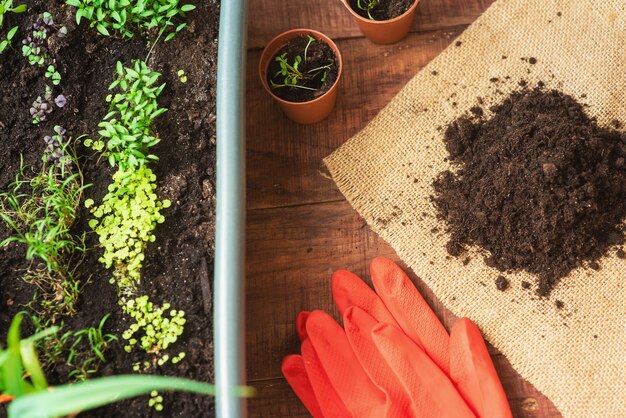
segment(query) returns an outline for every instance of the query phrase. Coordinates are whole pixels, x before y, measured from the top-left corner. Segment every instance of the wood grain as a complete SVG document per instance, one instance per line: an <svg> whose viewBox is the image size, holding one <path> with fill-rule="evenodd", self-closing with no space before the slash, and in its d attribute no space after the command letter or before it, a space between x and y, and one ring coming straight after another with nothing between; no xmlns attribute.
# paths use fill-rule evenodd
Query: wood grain
<svg viewBox="0 0 626 418"><path fill-rule="evenodd" d="M345 40L337 43L343 55L344 69L341 77L336 107L327 120L313 125L298 125L288 120L263 89L258 79L257 70L260 51L248 52L247 87L247 165L249 174L247 178L248 208L274 207L343 199L333 183L319 175L322 158L329 154L366 125L416 73L442 51L465 27L455 27L450 29L416 33L397 44L389 46L376 46L363 38Z"/></svg>
<svg viewBox="0 0 626 418"><path fill-rule="evenodd" d="M265 46L267 42L280 33L287 30L297 28L312 28L323 32L333 39L353 38L362 36L352 16L344 7L341 0L310 0L305 3L291 0L250 0L249 5L248 48L259 48ZM416 15L411 31L426 31L470 24L495 0L421 0L416 10Z"/></svg>
<svg viewBox="0 0 626 418"><path fill-rule="evenodd" d="M333 271L340 268L350 269L368 281L368 264L374 256L385 255L406 268L386 242L373 233L337 190L333 182L323 175L321 160L366 125L415 73L441 52L460 32L491 4L494 0L421 0L411 35L398 44L387 46L375 45L364 39L339 0L311 0L304 2L281 0L250 0L247 79L247 262L247 299L246 326L248 377L260 394L249 402L250 417L308 417L308 414L280 374L280 364L285 355L299 352L299 343L294 329L296 315L302 310L323 309L337 317L330 290L330 278ZM344 69L336 108L327 120L311 126L297 125L287 120L259 85L257 69L261 46L279 32L296 27L310 27L321 30L336 39L344 60ZM556 418L561 416L552 403L521 378L498 351L488 346L516 418ZM421 281L409 271L409 275L448 330L456 319Z"/></svg>

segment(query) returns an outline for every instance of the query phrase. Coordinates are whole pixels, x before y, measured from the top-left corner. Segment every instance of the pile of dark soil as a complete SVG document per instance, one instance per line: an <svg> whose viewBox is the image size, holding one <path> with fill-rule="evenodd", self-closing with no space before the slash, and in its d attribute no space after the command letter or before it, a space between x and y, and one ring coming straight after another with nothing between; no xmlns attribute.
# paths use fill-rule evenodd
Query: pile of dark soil
<svg viewBox="0 0 626 418"><path fill-rule="evenodd" d="M155 231L157 241L147 247L139 292L157 303L169 302L177 309L185 310L187 320L184 333L173 347L173 355L183 350L187 356L180 363L151 368L147 373L179 376L210 382L214 381L211 305L215 212L215 90L219 2L192 1L198 8L187 14L186 21L190 25L170 41L157 43L148 62L152 69L163 74L158 81L167 84L159 99L160 104L170 110L155 120L161 142L151 150L161 159L151 166L158 179L157 196L172 200L172 207L162 212L166 219ZM9 14L9 24L21 27L14 38L15 49L6 51L0 58L0 166L0 189L5 191L19 169L20 155L28 166L39 168L45 147L43 136L52 134L54 125L62 125L73 139L86 132L97 139L97 125L107 112L107 88L113 80L117 59L129 65L132 59L145 59L149 48L148 39L155 40L157 33L144 34L129 41L100 35L84 21L76 27L74 8L65 6L63 1L32 0L28 2L29 11L18 15ZM124 351L121 334L130 324L121 312L115 287L107 282L113 273L104 269L98 258L102 253L97 238L87 224L92 215L84 208L75 227L77 232L88 231L88 246L93 249L80 266L78 274L84 280L90 279L81 296L78 315L65 319L65 330L75 330L97 325L106 312L111 314L104 331L117 334L121 341L113 344L106 354L107 362L101 368L101 375L134 373L133 363L152 359L146 353L136 350L129 354ZM68 26L68 35L51 47L63 78L53 94L64 94L68 101L68 105L51 113L49 119L39 125L32 125L29 108L36 97L43 94L47 80L44 76L45 69L30 66L20 52L21 41L26 35L26 28L44 11L51 11L57 24ZM79 415L89 417L182 417L213 416L213 398L184 393L164 393L164 410L160 413L148 407L148 396L121 402ZM10 245L0 249L0 341L4 344L10 319L31 300L37 289L19 279L26 265L24 246ZM86 182L94 185L86 191L86 197L101 202L113 173L107 162L79 144L78 149ZM67 370L59 364L47 372L51 385L67 382ZM182 68L189 80L182 84L176 74ZM0 221L0 241L10 234ZM6 406L0 406L0 416L6 415ZM24 326L24 336L33 331Z"/></svg>
<svg viewBox="0 0 626 418"><path fill-rule="evenodd" d="M389 20L400 16L406 12L415 2L417 0L378 0L378 4L369 11L374 20L379 21ZM370 18L367 11L359 8L359 0L350 0L350 6L355 12L366 19ZM360 3L362 7L366 7L370 0L361 0Z"/></svg>
<svg viewBox="0 0 626 418"><path fill-rule="evenodd" d="M311 43L306 51L306 61L303 54L309 41L305 35L291 40L272 58L267 73L267 81L273 93L282 99L292 102L305 102L313 100L327 92L333 85L337 79L339 71L338 60L330 46L319 40ZM308 88L285 87L271 88L272 82L276 84L284 84L285 76L280 74L281 66L274 58L286 53L289 66L293 64L298 55L302 60L298 67L299 71L306 75L309 71L315 76L297 84ZM315 71L316 69L332 64L327 70Z"/></svg>
<svg viewBox="0 0 626 418"><path fill-rule="evenodd" d="M547 91L537 88L514 92L500 104L492 108L494 115L489 119L481 118L482 112L472 110L472 116L461 117L450 124L445 133L445 142L452 161L458 165L458 171L443 171L433 184L437 195L432 197L441 219L446 220L451 236L446 249L451 255L460 256L466 245L477 245L489 252L486 263L502 271L525 270L538 276L538 293L543 296L548 295L555 284L573 269L586 264L593 269L599 269L597 260L613 246L624 244L624 231L621 225L626 217L626 135L615 130L599 127L595 120L589 118L575 99L558 91Z"/></svg>

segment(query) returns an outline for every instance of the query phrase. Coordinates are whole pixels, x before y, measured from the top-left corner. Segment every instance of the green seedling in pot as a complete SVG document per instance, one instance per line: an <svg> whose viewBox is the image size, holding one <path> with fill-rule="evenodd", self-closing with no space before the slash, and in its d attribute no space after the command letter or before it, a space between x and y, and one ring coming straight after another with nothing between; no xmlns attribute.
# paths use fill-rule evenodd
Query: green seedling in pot
<svg viewBox="0 0 626 418"><path fill-rule="evenodd" d="M358 8L366 12L370 20L375 20L373 16L371 15L371 11L379 5L379 0L358 0L357 3Z"/></svg>
<svg viewBox="0 0 626 418"><path fill-rule="evenodd" d="M27 5L23 4L15 6L13 6L13 0L0 0L0 30L4 22L4 15L10 12L15 13L24 13L27 9ZM11 42L15 35L18 29L18 26L14 26L9 29L5 39L0 41L0 55L8 47L11 45Z"/></svg>
<svg viewBox="0 0 626 418"><path fill-rule="evenodd" d="M279 63L281 69L275 74L274 78L282 76L283 77L283 83L276 83L272 80L270 80L271 88L273 89L285 87L302 89L316 91L318 89L307 86L306 84L312 82L316 77L321 76L320 80L323 84L327 78L327 70L331 68L334 63L334 60L329 60L328 64L305 71L300 71L300 66L302 62L302 58L298 54L294 59L292 64L290 64L286 52L278 56L274 59ZM310 45L311 41L309 40L307 47ZM305 55L307 51L305 48Z"/></svg>

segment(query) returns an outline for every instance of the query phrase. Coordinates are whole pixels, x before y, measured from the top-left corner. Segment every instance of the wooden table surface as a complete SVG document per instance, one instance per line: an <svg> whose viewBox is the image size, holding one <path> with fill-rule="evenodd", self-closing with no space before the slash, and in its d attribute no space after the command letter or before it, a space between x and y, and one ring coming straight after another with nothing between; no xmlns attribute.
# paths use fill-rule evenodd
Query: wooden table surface
<svg viewBox="0 0 626 418"><path fill-rule="evenodd" d="M410 35L396 45L382 46L372 44L362 36L352 18L339 0L249 0L247 86L247 251L246 326L248 383L258 388L258 397L249 402L249 417L305 417L310 416L281 376L280 365L284 355L299 352L299 343L295 331L295 316L302 310L322 309L338 317L330 292L330 273L341 268L348 269L365 278L372 258L381 254L399 262L405 268L389 245L371 231L362 218L351 207L322 169L322 158L329 154L366 125L402 87L406 82L449 44L491 4L494 0L421 0ZM344 69L335 110L326 121L302 127L289 121L261 87L256 72L262 47L272 38L283 31L299 27L318 29L334 39L343 55ZM515 417L553 418L561 416L552 403L523 379L497 350L489 347ZM407 272L448 329L456 319L412 272Z"/></svg>

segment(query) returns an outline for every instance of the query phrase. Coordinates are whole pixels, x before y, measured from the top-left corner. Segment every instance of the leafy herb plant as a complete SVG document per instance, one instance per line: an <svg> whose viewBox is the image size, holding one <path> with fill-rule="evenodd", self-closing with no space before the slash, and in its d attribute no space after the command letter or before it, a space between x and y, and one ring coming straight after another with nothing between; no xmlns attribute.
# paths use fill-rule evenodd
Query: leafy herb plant
<svg viewBox="0 0 626 418"><path fill-rule="evenodd" d="M56 70L55 63L48 47L48 42L50 37L56 35L63 38L67 33L67 28L64 26L58 26L54 24L53 16L48 12L43 12L32 25L29 35L22 41L22 53L28 60L31 65L37 65L41 67L46 66L50 72L50 65L55 69L52 73Z"/></svg>
<svg viewBox="0 0 626 418"><path fill-rule="evenodd" d="M124 312L128 314L135 322L122 334L123 339L128 343L125 347L125 351L130 352L135 345L139 345L145 351L151 353L157 353L175 343L183 331L186 321L184 312L171 309L170 303L165 303L160 307L150 302L148 296L140 296L140 297L128 300L123 307ZM161 365L169 360L169 356L165 355L159 361Z"/></svg>
<svg viewBox="0 0 626 418"><path fill-rule="evenodd" d="M270 80L270 85L272 89L285 88L293 88L315 91L320 89L311 87L313 82L318 82L323 84L327 81L328 71L335 63L332 59L325 65L306 70L301 69L302 63L307 61L307 55L309 47L312 43L317 42L315 38L309 35L307 39L307 43L303 51L304 61L300 55L296 55L290 63L287 52L275 57L275 61L280 64L280 70L276 72L272 80ZM274 79L281 81L275 83Z"/></svg>
<svg viewBox="0 0 626 418"><path fill-rule="evenodd" d="M86 140L85 145L97 151L103 151L106 147L106 155L111 166L118 165L120 169L127 173L139 166L158 159L155 155L149 153L149 148L157 144L160 139L153 134L152 122L155 118L164 113L167 109L159 107L157 100L165 85L155 85L161 73L151 71L145 62L136 59L130 67L126 67L118 61L116 67L117 78L109 87L110 91L117 88L119 92L107 96L106 100L110 103L109 110L103 121L98 124L100 128L100 139L96 141Z"/></svg>
<svg viewBox="0 0 626 418"><path fill-rule="evenodd" d="M149 393L155 401L152 406L161 411L163 398L153 391L177 390L209 395L215 395L215 386L206 383L174 377L129 375L105 377L56 387L52 390L48 390L48 382L41 366L35 345L36 342L57 332L58 327L51 327L26 338L21 338L21 323L24 313L19 313L12 321L7 338L7 348L3 349L0 343L0 403L9 401L8 418L51 418L70 415L74 416L79 412L99 407L118 401ZM254 389L247 386L232 388L232 396L249 397L254 395ZM161 407L157 408L157 402Z"/></svg>
<svg viewBox="0 0 626 418"><path fill-rule="evenodd" d="M105 360L104 354L112 342L117 340L117 336L103 332L103 328L110 315L106 314L102 319L97 327L91 327L75 331L67 331L61 334L60 331L65 327L62 321L57 327L59 331L38 341L36 347L41 354L40 358L43 370L47 370L60 363L65 364L70 370L67 378L73 381L84 381L92 374L97 372L100 366ZM50 320L41 318L35 315L31 319L37 333L51 326Z"/></svg>
<svg viewBox="0 0 626 418"><path fill-rule="evenodd" d="M89 222L90 227L99 235L99 242L104 248L104 253L100 260L107 268L114 267L112 283L117 285L120 293L123 297L128 297L134 294L140 278L140 273L144 257L143 253L148 242L155 242L154 230L157 224L163 222L164 218L159 211L170 206L170 202L166 200L160 201L155 193L156 185L156 176L144 164L138 168L127 171L120 169L113 175L114 182L109 185L109 191L104 198L101 205L94 207L94 200L86 200L85 205L90 208L95 218Z"/></svg>
<svg viewBox="0 0 626 418"><path fill-rule="evenodd" d="M10 12L15 13L24 13L27 9L27 4L13 5L13 0L0 0L0 28L1 30L4 22L5 15ZM17 25L8 29L8 31L3 40L0 36L0 54L4 52L7 47L11 46L12 39L13 39L18 29Z"/></svg>
<svg viewBox="0 0 626 418"><path fill-rule="evenodd" d="M40 172L31 176L26 173L27 167L22 164L14 182L9 185L10 191L0 194L0 217L12 232L11 236L0 242L0 248L14 242L26 245L26 258L32 262L23 277L24 280L37 286L41 292L39 304L47 317L54 318L58 315L71 315L75 312L79 289L79 281L75 276L76 269L86 250L84 241L85 235L75 236L69 231L76 218L83 192L90 185L84 185L75 155L69 143L63 143L58 150L60 156L52 163L49 155L44 155L44 163ZM64 132L61 127L57 127L60 132Z"/></svg>
<svg viewBox="0 0 626 418"><path fill-rule="evenodd" d="M66 4L76 7L76 21L79 25L83 18L90 21L90 26L96 28L98 32L105 36L110 36L112 31L119 33L123 38L132 38L137 28L142 31L147 31L156 27L161 34L168 28L172 30L166 37L166 41L172 38L177 33L187 26L186 22L177 24L171 21L177 17L185 17L186 12L194 10L196 6L189 4L181 5L179 0L142 0L138 1L124 0L66 0Z"/></svg>
<svg viewBox="0 0 626 418"><path fill-rule="evenodd" d="M375 9L379 4L379 0L357 0L357 7L367 13L368 16L370 20L375 20L371 13L373 9Z"/></svg>

